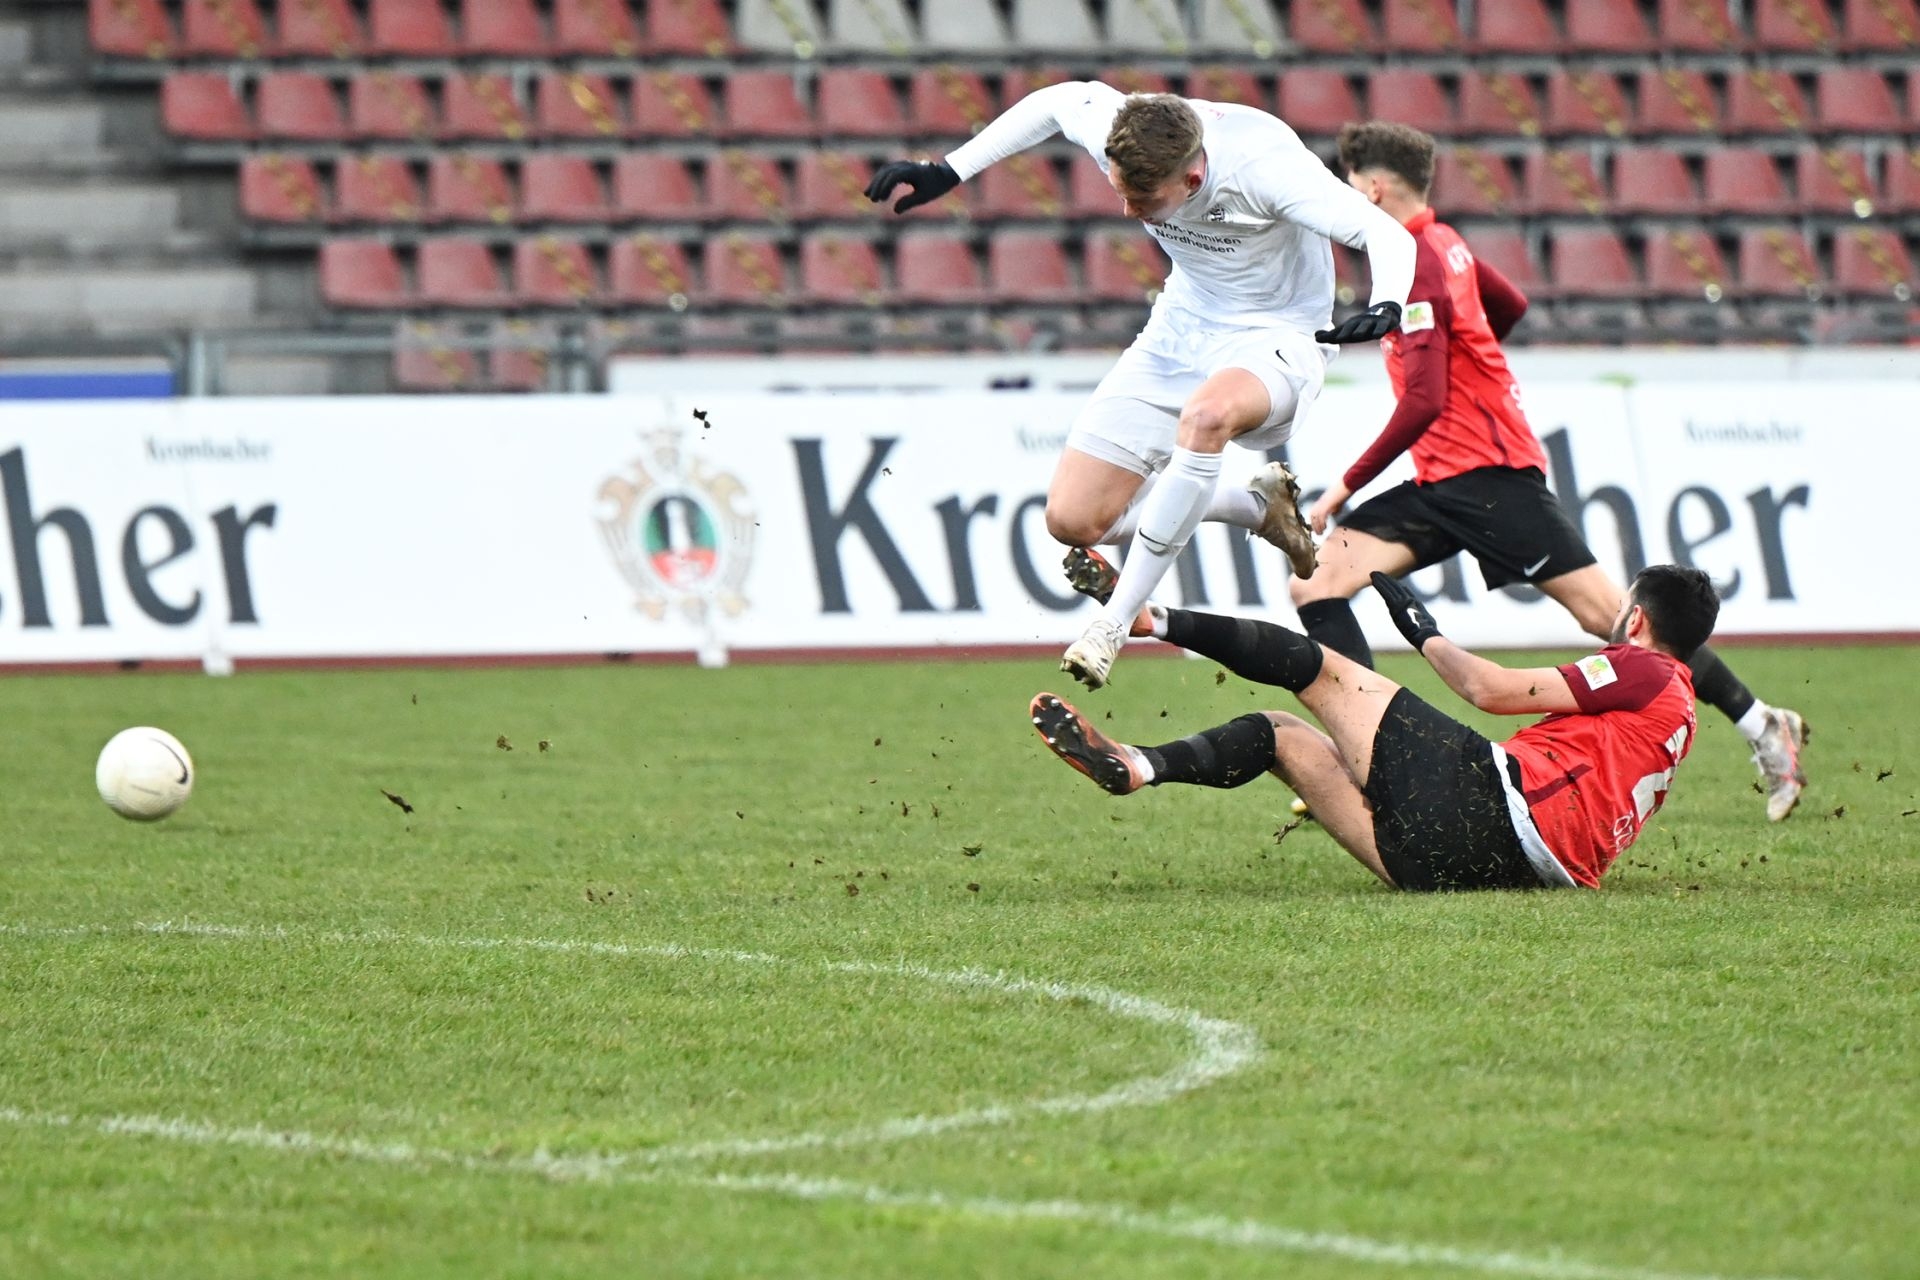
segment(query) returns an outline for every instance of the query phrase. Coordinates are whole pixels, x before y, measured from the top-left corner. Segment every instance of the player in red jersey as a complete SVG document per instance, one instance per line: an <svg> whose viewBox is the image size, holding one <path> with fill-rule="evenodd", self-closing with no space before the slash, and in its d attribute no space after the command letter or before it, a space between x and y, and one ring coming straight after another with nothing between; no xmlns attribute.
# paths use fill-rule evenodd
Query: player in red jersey
<svg viewBox="0 0 1920 1280"><path fill-rule="evenodd" d="M1520 392L1499 344L1526 311L1527 298L1497 270L1476 259L1458 234L1437 218L1425 199L1433 171L1433 139L1405 125L1372 122L1343 128L1338 146L1352 186L1406 226L1417 242L1415 282L1399 329L1382 340L1398 405L1379 437L1307 511L1315 534L1403 451L1411 454L1416 478L1355 507L1321 547L1315 573L1290 585L1306 633L1367 667L1373 658L1348 601L1379 571L1396 577L1467 551L1478 561L1488 588L1528 581L1566 608L1589 634L1606 638L1624 595L1597 562L1580 531L1545 483L1545 456L1522 410ZM1781 821L1793 811L1806 781L1799 754L1807 731L1798 713L1759 701L1710 648L1701 648L1689 662L1698 696L1726 714L1748 739L1766 791L1768 819Z"/></svg>
<svg viewBox="0 0 1920 1280"><path fill-rule="evenodd" d="M1594 886L1661 805L1694 736L1693 686L1684 660L1710 635L1720 604L1710 580L1700 570L1660 564L1639 573L1611 630L1612 644L1577 662L1535 669L1507 669L1450 643L1410 590L1382 574L1373 579L1396 625L1454 691L1482 711L1546 716L1496 744L1397 685L1300 633L1263 621L1149 606L1132 627L1214 659L1245 678L1290 689L1327 732L1286 711L1259 712L1155 748L1111 741L1058 696L1042 693L1030 704L1031 719L1051 751L1115 796L1168 782L1234 788L1270 771L1293 788L1337 842L1385 883L1409 891Z"/></svg>

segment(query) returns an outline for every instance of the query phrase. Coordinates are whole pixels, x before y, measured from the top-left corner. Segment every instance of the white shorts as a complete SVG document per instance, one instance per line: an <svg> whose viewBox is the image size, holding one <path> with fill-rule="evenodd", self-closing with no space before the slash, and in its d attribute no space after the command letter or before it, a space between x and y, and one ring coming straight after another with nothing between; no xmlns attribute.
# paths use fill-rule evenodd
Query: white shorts
<svg viewBox="0 0 1920 1280"><path fill-rule="evenodd" d="M1187 400L1210 376L1226 368L1244 369L1260 379L1270 397L1270 412L1259 428L1235 438L1234 443L1259 452L1276 446L1290 437L1321 390L1331 352L1306 333L1291 329L1188 330L1167 323L1157 314L1102 380L1076 419L1065 446L1146 477L1164 468L1176 443L1178 417Z"/></svg>

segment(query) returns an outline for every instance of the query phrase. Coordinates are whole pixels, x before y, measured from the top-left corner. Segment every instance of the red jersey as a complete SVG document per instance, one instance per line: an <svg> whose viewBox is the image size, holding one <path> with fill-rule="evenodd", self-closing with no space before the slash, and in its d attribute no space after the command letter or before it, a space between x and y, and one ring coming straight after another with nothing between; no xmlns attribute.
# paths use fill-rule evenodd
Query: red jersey
<svg viewBox="0 0 1920 1280"><path fill-rule="evenodd" d="M1359 490L1403 451L1411 451L1417 482L1430 483L1485 466L1547 469L1544 454L1520 406L1518 387L1498 342L1525 311L1526 298L1493 268L1476 261L1459 234L1423 209L1405 224L1416 240L1415 276L1399 329L1381 340L1398 406L1382 434L1342 478L1350 492Z"/></svg>
<svg viewBox="0 0 1920 1280"><path fill-rule="evenodd" d="M1560 666L1581 711L1551 714L1501 744L1521 766L1524 796L1535 825L1548 848L1577 883L1595 888L1612 861L1636 839L1647 820L1663 803L1679 761L1686 756L1696 732L1693 683L1688 667L1665 653L1617 643L1579 661Z"/></svg>

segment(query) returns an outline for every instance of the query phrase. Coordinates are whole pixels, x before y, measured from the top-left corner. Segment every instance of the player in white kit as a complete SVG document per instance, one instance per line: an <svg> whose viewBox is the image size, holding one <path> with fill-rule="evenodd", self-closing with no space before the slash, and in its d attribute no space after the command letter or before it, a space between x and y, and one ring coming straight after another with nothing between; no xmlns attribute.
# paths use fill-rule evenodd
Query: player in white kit
<svg viewBox="0 0 1920 1280"><path fill-rule="evenodd" d="M1333 175L1284 122L1255 108L1160 95L1126 95L1100 82L1069 82L1038 89L939 162L892 162L879 168L865 194L882 202L901 184L912 189L893 206L900 213L937 198L992 164L1060 133L1089 152L1106 172L1128 216L1139 218L1172 260L1172 270L1145 326L1078 415L1049 488L1046 513L1050 534L1073 548L1132 540L1123 568L1104 608L1062 658L1062 667L1091 689L1104 685L1130 624L1203 519L1244 526L1285 550L1296 576L1310 577L1316 561L1312 535L1297 509L1298 489L1285 467L1270 463L1245 490L1218 486L1225 444L1263 451L1288 439L1319 392L1335 343L1376 341L1397 326L1413 277L1415 243L1405 229ZM1373 284L1370 308L1330 329L1334 287L1331 239L1367 251Z"/></svg>

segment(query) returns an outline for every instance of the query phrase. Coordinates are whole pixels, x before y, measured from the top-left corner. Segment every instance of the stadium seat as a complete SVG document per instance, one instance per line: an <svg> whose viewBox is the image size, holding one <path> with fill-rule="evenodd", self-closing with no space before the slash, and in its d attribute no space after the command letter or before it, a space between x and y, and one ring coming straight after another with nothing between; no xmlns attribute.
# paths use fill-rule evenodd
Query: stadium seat
<svg viewBox="0 0 1920 1280"><path fill-rule="evenodd" d="M944 64L916 72L909 86L909 111L912 133L916 135L965 139L997 114L993 99L981 75L976 71Z"/></svg>
<svg viewBox="0 0 1920 1280"><path fill-rule="evenodd" d="M710 241L704 252L706 297L717 302L766 306L785 304L792 297L787 268L777 244L768 239L748 236L735 232Z"/></svg>
<svg viewBox="0 0 1920 1280"><path fill-rule="evenodd" d="M653 220L694 221L710 216L708 207L685 160L655 151L625 151L615 159L611 173L614 217Z"/></svg>
<svg viewBox="0 0 1920 1280"><path fill-rule="evenodd" d="M964 238L940 232L919 232L902 234L896 242L895 263L895 296L902 301L935 304L975 304L991 301L969 242Z"/></svg>
<svg viewBox="0 0 1920 1280"><path fill-rule="evenodd" d="M1660 147L1624 147L1614 151L1611 206L1614 212L1628 214L1673 215L1698 214L1701 198L1684 160L1678 153Z"/></svg>
<svg viewBox="0 0 1920 1280"><path fill-rule="evenodd" d="M795 198L794 212L797 217L810 220L878 217L884 207L865 199L864 190L872 175L872 165L862 156L836 151L808 151L800 156L796 165Z"/></svg>
<svg viewBox="0 0 1920 1280"><path fill-rule="evenodd" d="M494 56L536 59L548 54L548 38L532 0L461 0L460 51L467 56Z"/></svg>
<svg viewBox="0 0 1920 1280"><path fill-rule="evenodd" d="M1470 228L1465 234L1474 257L1488 263L1524 292L1531 293L1545 290L1545 283L1524 234L1510 223Z"/></svg>
<svg viewBox="0 0 1920 1280"><path fill-rule="evenodd" d="M1333 135L1346 123L1364 118L1359 96L1348 76L1340 70L1312 67L1302 67L1280 73L1278 84L1278 115L1301 135Z"/></svg>
<svg viewBox="0 0 1920 1280"><path fill-rule="evenodd" d="M609 255L609 300L620 303L638 305L686 305L687 296L696 288L685 249L679 244L644 232L620 239L612 245Z"/></svg>
<svg viewBox="0 0 1920 1280"><path fill-rule="evenodd" d="M593 162L577 153L535 152L525 156L521 164L521 183L520 218L525 221L544 222L607 222L614 214Z"/></svg>
<svg viewBox="0 0 1920 1280"><path fill-rule="evenodd" d="M719 0L653 0L642 6L645 15L645 33L641 47L650 55L685 55L721 57L737 51L727 18Z"/></svg>
<svg viewBox="0 0 1920 1280"><path fill-rule="evenodd" d="M590 253L583 242L551 235L541 235L520 240L513 250L514 291L520 303L544 307L576 307L591 304L602 294Z"/></svg>
<svg viewBox="0 0 1920 1280"><path fill-rule="evenodd" d="M443 90L442 134L445 138L519 142L529 137L531 129L527 113L515 93L511 80L504 75L452 73L447 77Z"/></svg>
<svg viewBox="0 0 1920 1280"><path fill-rule="evenodd" d="M1533 214L1598 215L1605 211L1607 203L1606 191L1595 170L1591 157L1584 150L1549 150L1530 153L1525 159L1522 207Z"/></svg>
<svg viewBox="0 0 1920 1280"><path fill-rule="evenodd" d="M1454 0L1385 0L1382 15L1383 44L1396 53L1440 53L1457 51L1463 46L1463 40ZM1510 5L1513 0L1502 0L1503 5Z"/></svg>
<svg viewBox="0 0 1920 1280"><path fill-rule="evenodd" d="M887 76L872 70L844 68L825 71L820 76L817 87L817 108L820 134L828 136L903 137L910 132L900 100Z"/></svg>
<svg viewBox="0 0 1920 1280"><path fill-rule="evenodd" d="M726 133L733 137L811 137L815 128L812 112L799 95L793 74L782 70L731 71L723 85L723 107Z"/></svg>
<svg viewBox="0 0 1920 1280"><path fill-rule="evenodd" d="M1912 215L1920 212L1920 151L1894 147L1887 152L1884 191L1888 213Z"/></svg>
<svg viewBox="0 0 1920 1280"><path fill-rule="evenodd" d="M1082 154L1071 158L1069 173L1069 216L1078 219L1119 219L1125 217L1120 198L1104 173L1090 156Z"/></svg>
<svg viewBox="0 0 1920 1280"><path fill-rule="evenodd" d="M1001 74L1001 106L1003 110L1011 107L1030 93L1053 84L1085 77L1057 66L1047 66L1032 68L1010 67Z"/></svg>
<svg viewBox="0 0 1920 1280"><path fill-rule="evenodd" d="M361 19L348 0L280 0L276 13L277 23L273 51L279 57L330 57L345 59L358 57L365 52L366 36Z"/></svg>
<svg viewBox="0 0 1920 1280"><path fill-rule="evenodd" d="M1822 288L1820 271L1809 246L1799 231L1788 226L1744 228L1739 234L1737 261L1741 292L1757 296L1808 297L1817 295Z"/></svg>
<svg viewBox="0 0 1920 1280"><path fill-rule="evenodd" d="M161 114L165 130L173 137L197 141L246 141L257 136L252 121L227 75L220 73L174 71L168 74L161 87Z"/></svg>
<svg viewBox="0 0 1920 1280"><path fill-rule="evenodd" d="M1462 133L1503 137L1518 133L1527 137L1539 137L1543 127L1541 110L1533 89L1522 76L1507 72L1474 72L1462 76L1459 89L1458 125Z"/></svg>
<svg viewBox="0 0 1920 1280"><path fill-rule="evenodd" d="M1520 204L1513 176L1502 156L1470 147L1444 145L1436 149L1434 178L1429 200L1444 220L1477 215L1504 216L1514 213Z"/></svg>
<svg viewBox="0 0 1920 1280"><path fill-rule="evenodd" d="M561 57L571 56L631 58L640 50L639 31L628 0L554 0L552 52Z"/></svg>
<svg viewBox="0 0 1920 1280"><path fill-rule="evenodd" d="M1339 307L1363 305L1372 292L1370 261L1365 253L1336 242L1332 246L1334 273L1334 302Z"/></svg>
<svg viewBox="0 0 1920 1280"><path fill-rule="evenodd" d="M719 117L709 91L701 80L691 74L659 70L636 75L630 89L631 108L630 115L635 133L644 138L709 138L719 131Z"/></svg>
<svg viewBox="0 0 1920 1280"><path fill-rule="evenodd" d="M1290 12L1290 36L1305 51L1311 53L1352 54L1372 51L1379 43L1377 32L1360 0L1294 0Z"/></svg>
<svg viewBox="0 0 1920 1280"><path fill-rule="evenodd" d="M1166 257L1151 239L1140 233L1099 230L1087 236L1084 261L1085 291L1092 300L1139 303L1153 298L1163 287L1168 268Z"/></svg>
<svg viewBox="0 0 1920 1280"><path fill-rule="evenodd" d="M1755 47L1760 50L1789 53L1831 52L1838 41L1838 31L1827 8L1827 0L1747 0Z"/></svg>
<svg viewBox="0 0 1920 1280"><path fill-rule="evenodd" d="M796 3L792 0L731 0L733 34L737 44L748 53L790 58L810 58L825 45L825 34L813 3Z"/></svg>
<svg viewBox="0 0 1920 1280"><path fill-rule="evenodd" d="M1810 117L1803 96L1791 75L1779 70L1752 67L1729 76L1727 113L1723 125L1724 131L1733 134L1795 133L1805 129Z"/></svg>
<svg viewBox="0 0 1920 1280"><path fill-rule="evenodd" d="M264 19L255 0L185 0L182 10L181 37L176 51L182 56L248 60L260 58L266 45L266 29Z"/></svg>
<svg viewBox="0 0 1920 1280"><path fill-rule="evenodd" d="M164 60L174 52L175 36L169 17L160 0L89 0L89 38L91 46L97 53L111 57Z"/></svg>
<svg viewBox="0 0 1920 1280"><path fill-rule="evenodd" d="M1554 288L1558 293L1599 298L1618 298L1635 296L1643 292L1643 283L1624 242L1609 228L1562 226L1553 231L1550 250L1550 266Z"/></svg>
<svg viewBox="0 0 1920 1280"><path fill-rule="evenodd" d="M1816 73L1814 128L1823 133L1897 134L1903 131L1901 114L1891 86L1881 72L1870 66L1825 66ZM1920 77L1909 76L1909 92Z"/></svg>
<svg viewBox="0 0 1920 1280"><path fill-rule="evenodd" d="M1438 78L1430 72L1407 68L1388 68L1374 71L1367 82L1368 118L1414 125L1429 133L1442 136L1453 133L1457 127L1454 108Z"/></svg>
<svg viewBox="0 0 1920 1280"><path fill-rule="evenodd" d="M492 389L507 392L537 392L547 389L549 381L550 354L555 342L555 335L544 326L521 318L506 318L492 322L486 354L486 378Z"/></svg>
<svg viewBox="0 0 1920 1280"><path fill-rule="evenodd" d="M1806 147L1796 156L1796 186L1799 208L1807 213L1865 217L1873 216L1880 204L1879 193L1865 154L1854 149Z"/></svg>
<svg viewBox="0 0 1920 1280"><path fill-rule="evenodd" d="M916 25L899 0L829 0L827 9L828 21L828 46L833 53L905 56L914 53L921 42Z"/></svg>
<svg viewBox="0 0 1920 1280"><path fill-rule="evenodd" d="M1270 58L1286 43L1272 0L1201 0L1194 24L1193 50L1211 56L1223 55L1239 57Z"/></svg>
<svg viewBox="0 0 1920 1280"><path fill-rule="evenodd" d="M392 246L379 239L334 239L321 244L318 263L318 280L321 297L330 306L346 308L403 308L411 302L401 264Z"/></svg>
<svg viewBox="0 0 1920 1280"><path fill-rule="evenodd" d="M1847 50L1862 52L1920 52L1920 6L1913 0L1844 0L1842 44ZM1912 80L1910 76L1908 92L1912 93Z"/></svg>
<svg viewBox="0 0 1920 1280"><path fill-rule="evenodd" d="M605 76L578 72L547 72L537 83L535 93L535 118L539 133L546 138L608 139L624 136L626 129L618 96Z"/></svg>
<svg viewBox="0 0 1920 1280"><path fill-rule="evenodd" d="M1640 54L1656 52L1661 46L1635 4L1622 4L1619 0L1565 0L1566 49L1590 55Z"/></svg>
<svg viewBox="0 0 1920 1280"><path fill-rule="evenodd" d="M448 307L497 309L508 306L514 300L506 287L491 249L485 242L472 239L450 237L427 240L419 246L416 259L416 277L419 299L423 304Z"/></svg>
<svg viewBox="0 0 1920 1280"><path fill-rule="evenodd" d="M1624 137L1628 130L1628 107L1619 80L1605 71L1563 69L1549 75L1544 131L1551 137L1603 134L1614 139Z"/></svg>
<svg viewBox="0 0 1920 1280"><path fill-rule="evenodd" d="M380 56L427 58L449 58L457 53L450 22L439 0L370 0L368 52Z"/></svg>
<svg viewBox="0 0 1920 1280"><path fill-rule="evenodd" d="M1025 152L1009 158L991 167L976 178L979 197L976 213L985 218L1057 218L1065 213L1067 206L1066 192L1059 176L1044 154Z"/></svg>
<svg viewBox="0 0 1920 1280"><path fill-rule="evenodd" d="M427 207L430 218L438 222L506 224L514 220L517 203L516 195L500 161L494 157L457 152L438 152L428 162Z"/></svg>
<svg viewBox="0 0 1920 1280"><path fill-rule="evenodd" d="M1664 297L1702 297L1711 302L1718 302L1731 290L1732 278L1722 252L1712 237L1697 229L1680 229L1650 235L1646 247L1646 282L1649 293Z"/></svg>
<svg viewBox="0 0 1920 1280"><path fill-rule="evenodd" d="M1742 43L1741 33L1729 14L1726 0L1658 0L1658 28L1661 47L1669 51L1683 53L1735 52Z"/></svg>
<svg viewBox="0 0 1920 1280"><path fill-rule="evenodd" d="M423 220L425 209L419 184L411 168L404 160L392 155L368 155L364 156L342 156L337 162L335 176L336 217L342 221L374 223L412 223Z"/></svg>
<svg viewBox="0 0 1920 1280"><path fill-rule="evenodd" d="M1010 27L1013 46L1024 52L1092 54L1101 50L1103 42L1101 31L1086 0L1013 0Z"/></svg>
<svg viewBox="0 0 1920 1280"><path fill-rule="evenodd" d="M1542 0L1499 0L1499 3L1477 5L1473 46L1476 51L1489 53L1551 55L1560 53L1565 44Z"/></svg>
<svg viewBox="0 0 1920 1280"><path fill-rule="evenodd" d="M1712 214L1777 215L1793 211L1795 204L1774 156L1768 152L1754 148L1722 147L1707 152L1704 162L1702 211Z"/></svg>
<svg viewBox="0 0 1920 1280"><path fill-rule="evenodd" d="M1851 227L1836 233L1833 244L1834 283L1843 294L1867 297L1890 297L1904 302L1911 298L1916 280L1912 261L1898 232L1883 228Z"/></svg>
<svg viewBox="0 0 1920 1280"><path fill-rule="evenodd" d="M1643 135L1710 135L1718 132L1719 112L1713 90L1703 73L1697 70L1647 67L1638 79L1638 105L1634 118L1634 132Z"/></svg>
<svg viewBox="0 0 1920 1280"><path fill-rule="evenodd" d="M260 136L264 138L310 141L344 140L348 135L347 121L333 84L325 76L307 72L275 72L261 76L256 89L256 117Z"/></svg>
<svg viewBox="0 0 1920 1280"><path fill-rule="evenodd" d="M464 337L458 326L407 319L396 327L393 353L393 377L396 388L402 391L436 393L478 390L481 385L480 359L476 352L462 344Z"/></svg>
<svg viewBox="0 0 1920 1280"><path fill-rule="evenodd" d="M988 247L988 285L995 302L1043 304L1063 304L1078 301L1079 289L1058 236L1048 231L1002 230L993 235Z"/></svg>
<svg viewBox="0 0 1920 1280"><path fill-rule="evenodd" d="M776 161L770 156L729 148L710 157L707 173L707 192L709 208L718 217L755 223L787 218L793 205L792 192Z"/></svg>
<svg viewBox="0 0 1920 1280"><path fill-rule="evenodd" d="M1135 56L1186 56L1190 51L1180 0L1130 0L1122 4L1105 5L1105 43L1109 50Z"/></svg>
<svg viewBox="0 0 1920 1280"><path fill-rule="evenodd" d="M438 134L438 123L433 103L421 81L413 76L383 70L359 73L348 84L348 130L354 138L426 141Z"/></svg>
<svg viewBox="0 0 1920 1280"><path fill-rule="evenodd" d="M1275 104L1272 97L1265 92L1253 74L1244 68L1215 65L1193 66L1187 77L1187 96L1202 100L1251 106L1263 110L1271 110Z"/></svg>
<svg viewBox="0 0 1920 1280"><path fill-rule="evenodd" d="M1171 83L1166 75L1150 68L1129 65L1105 68L1098 73L1097 78L1111 85L1123 93L1159 94L1171 92Z"/></svg>
<svg viewBox="0 0 1920 1280"><path fill-rule="evenodd" d="M998 5L991 0L942 0L937 4L920 4L920 39L925 50L939 54L995 55L1010 52L1013 47L1010 33Z"/></svg>
<svg viewBox="0 0 1920 1280"><path fill-rule="evenodd" d="M325 196L312 163L304 157L267 153L246 156L242 161L239 174L239 204L243 216L251 221L289 224L318 223L326 217Z"/></svg>
<svg viewBox="0 0 1920 1280"><path fill-rule="evenodd" d="M878 253L870 240L830 233L821 233L809 237L802 243L800 253L800 293L807 301L843 305L880 306L885 300L886 288Z"/></svg>

